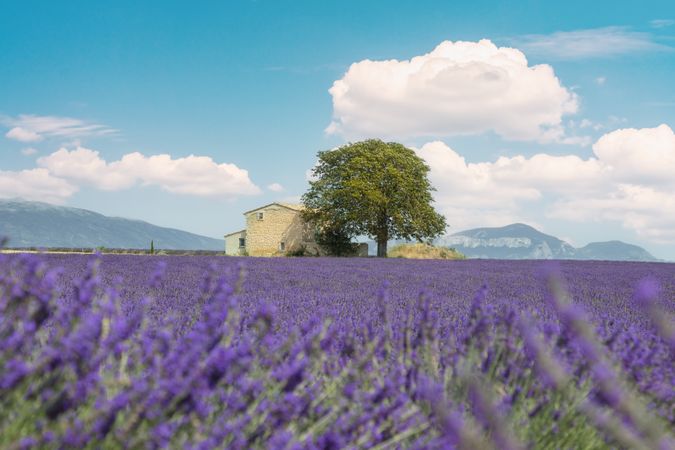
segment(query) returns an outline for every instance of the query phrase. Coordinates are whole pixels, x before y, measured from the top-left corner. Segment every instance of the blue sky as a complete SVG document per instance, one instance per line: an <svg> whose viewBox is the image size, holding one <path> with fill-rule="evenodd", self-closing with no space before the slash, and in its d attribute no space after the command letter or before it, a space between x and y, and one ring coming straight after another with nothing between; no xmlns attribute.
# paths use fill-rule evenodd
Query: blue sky
<svg viewBox="0 0 675 450"><path fill-rule="evenodd" d="M417 149L430 165L439 209L447 216L451 233L468 227L524 221L580 246L592 241L615 239L640 244L659 257L675 260L675 186L668 175L675 172L675 6L670 2L500 2L302 2L298 1L166 2L115 2L109 6L87 2L23 2L4 3L0 17L0 197L24 197L91 209L109 215L131 217L216 237L243 226L241 212L274 200L296 200L307 187L307 172L314 164L317 151L367 137L394 139Z"/></svg>

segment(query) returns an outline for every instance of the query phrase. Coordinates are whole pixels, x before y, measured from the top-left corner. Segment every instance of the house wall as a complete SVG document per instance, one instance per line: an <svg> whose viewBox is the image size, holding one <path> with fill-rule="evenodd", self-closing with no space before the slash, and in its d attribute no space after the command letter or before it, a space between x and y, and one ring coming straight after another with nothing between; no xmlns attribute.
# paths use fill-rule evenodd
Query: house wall
<svg viewBox="0 0 675 450"><path fill-rule="evenodd" d="M368 252L369 248L367 243L359 243L357 247L356 254L357 257L368 257Z"/></svg>
<svg viewBox="0 0 675 450"><path fill-rule="evenodd" d="M245 254L245 249L239 247L239 239L242 238L246 239L246 231L242 230L241 232L231 234L225 237L225 251L226 255L239 256Z"/></svg>
<svg viewBox="0 0 675 450"><path fill-rule="evenodd" d="M247 251L250 256L268 256L281 255L304 246L309 251L313 253L319 251L313 240L313 230L302 221L299 211L276 205L271 205L251 212L246 215L247 242L246 243ZM258 220L257 214L263 212L263 220ZM280 245L283 241L286 248L281 252Z"/></svg>
<svg viewBox="0 0 675 450"><path fill-rule="evenodd" d="M297 212L291 223L282 236L286 246L286 252L297 250L303 248L306 255L320 255L322 252L314 240L314 227L303 221L299 212Z"/></svg>

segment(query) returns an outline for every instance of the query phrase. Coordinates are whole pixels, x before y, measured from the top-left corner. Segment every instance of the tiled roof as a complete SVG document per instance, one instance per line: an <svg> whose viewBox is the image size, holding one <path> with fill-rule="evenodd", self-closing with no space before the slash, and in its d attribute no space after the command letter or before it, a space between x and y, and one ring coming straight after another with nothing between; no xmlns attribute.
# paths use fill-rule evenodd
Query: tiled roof
<svg viewBox="0 0 675 450"><path fill-rule="evenodd" d="M303 205L299 204L286 203L278 202L274 202L267 204L251 210L245 212L242 214L246 215L252 212L268 207L272 205L277 205L290 209L298 211L300 211L305 208L304 207Z"/></svg>
<svg viewBox="0 0 675 450"><path fill-rule="evenodd" d="M276 203L287 208L296 210L300 211L304 209L304 205L300 204L286 203Z"/></svg>
<svg viewBox="0 0 675 450"><path fill-rule="evenodd" d="M243 229L241 230L229 233L223 236L226 237L233 235L238 234L239 234L247 231L245 230L247 229Z"/></svg>

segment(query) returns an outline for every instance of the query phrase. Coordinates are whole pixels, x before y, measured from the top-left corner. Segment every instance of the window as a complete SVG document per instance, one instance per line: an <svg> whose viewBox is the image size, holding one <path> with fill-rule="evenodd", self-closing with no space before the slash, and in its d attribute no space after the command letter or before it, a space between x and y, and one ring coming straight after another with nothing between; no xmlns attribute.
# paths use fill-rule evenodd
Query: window
<svg viewBox="0 0 675 450"><path fill-rule="evenodd" d="M262 212L258 212L257 215L257 220L263 220L264 216L264 213Z"/></svg>
<svg viewBox="0 0 675 450"><path fill-rule="evenodd" d="M285 251L285 242L280 242L279 246L279 250L281 251Z"/></svg>
<svg viewBox="0 0 675 450"><path fill-rule="evenodd" d="M239 238L239 248L244 248L245 246L245 238Z"/></svg>

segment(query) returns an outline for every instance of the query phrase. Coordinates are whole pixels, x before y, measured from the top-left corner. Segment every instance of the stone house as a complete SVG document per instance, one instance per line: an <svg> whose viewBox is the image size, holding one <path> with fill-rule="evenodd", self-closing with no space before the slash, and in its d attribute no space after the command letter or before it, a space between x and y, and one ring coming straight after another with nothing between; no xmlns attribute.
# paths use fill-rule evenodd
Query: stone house
<svg viewBox="0 0 675 450"><path fill-rule="evenodd" d="M225 235L226 255L270 256L282 255L295 250L303 249L309 254L321 254L320 250L314 240L314 231L312 227L302 220L300 213L303 209L303 205L276 202L245 212L246 229Z"/></svg>
<svg viewBox="0 0 675 450"><path fill-rule="evenodd" d="M272 256L279 256L302 249L309 255L322 255L323 253L314 238L314 227L302 220L301 213L304 206L297 204L274 202L249 211L244 212L247 228L225 235L225 251L227 255ZM359 246L358 256L367 256L368 252L367 243Z"/></svg>

